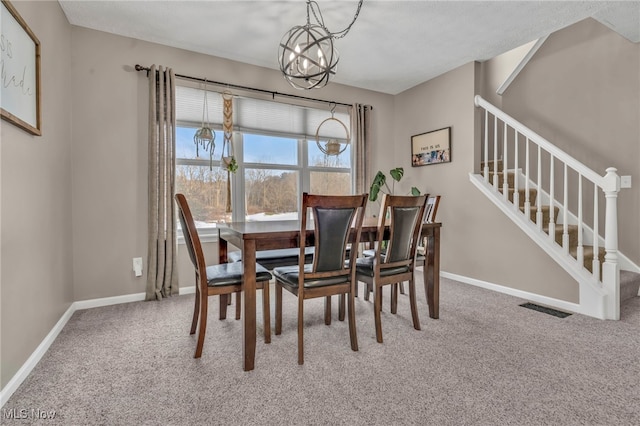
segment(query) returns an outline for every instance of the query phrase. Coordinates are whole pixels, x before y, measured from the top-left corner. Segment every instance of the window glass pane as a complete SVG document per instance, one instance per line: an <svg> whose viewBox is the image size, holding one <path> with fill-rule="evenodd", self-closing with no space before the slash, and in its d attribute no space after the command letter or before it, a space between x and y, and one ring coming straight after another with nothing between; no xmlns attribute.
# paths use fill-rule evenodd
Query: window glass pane
<svg viewBox="0 0 640 426"><path fill-rule="evenodd" d="M194 159L198 158L202 159L209 160L209 153L203 150L200 144L197 157L196 153L196 146L194 140L195 132L199 129L190 127L180 127L176 126L176 158L189 159ZM222 155L223 135L222 131L215 131L215 136L214 143L215 145L213 157L214 161L219 161Z"/></svg>
<svg viewBox="0 0 640 426"><path fill-rule="evenodd" d="M188 201L197 228L214 226L216 222L227 222L231 221L231 213L226 213L227 189L227 173L218 167L214 167L212 172L208 166L176 165L176 192L184 194Z"/></svg>
<svg viewBox="0 0 640 426"><path fill-rule="evenodd" d="M272 164L295 165L298 163L298 143L296 139L285 138L244 133L243 137L244 151L244 162L249 163Z"/></svg>
<svg viewBox="0 0 640 426"><path fill-rule="evenodd" d="M300 194L303 188L318 194L350 194L352 189L351 145L346 145L346 149L338 156L325 154L318 147L314 136L317 132L324 147L330 137L344 145L349 134L349 109L338 107L335 112L321 106L315 108L237 96L234 99L234 150L240 171L233 175L235 184L231 189L234 204L238 209L227 214L227 172L219 168L222 152L224 135L221 129L222 107L222 95L210 91L207 96L212 127L217 128L213 158L213 170L209 170L209 153L200 148L197 156L193 138L202 121L203 89L177 88L176 110L178 121L176 132L176 189L187 197L199 229L232 220L266 220L297 219Z"/></svg>
<svg viewBox="0 0 640 426"><path fill-rule="evenodd" d="M293 219L298 219L298 192L299 172L295 171L264 169L245 169L245 187L246 221L282 220Z"/></svg>
<svg viewBox="0 0 640 426"><path fill-rule="evenodd" d="M308 163L310 167L327 167L346 168L350 168L351 150L351 144L345 144L339 144L340 149L345 148L343 152L338 155L327 155L322 152L318 146L318 144L315 139L308 140ZM320 141L321 146L325 146L326 141Z"/></svg>
<svg viewBox="0 0 640 426"><path fill-rule="evenodd" d="M351 179L349 173L329 172L312 172L310 174L310 192L314 194L327 195L351 195Z"/></svg>

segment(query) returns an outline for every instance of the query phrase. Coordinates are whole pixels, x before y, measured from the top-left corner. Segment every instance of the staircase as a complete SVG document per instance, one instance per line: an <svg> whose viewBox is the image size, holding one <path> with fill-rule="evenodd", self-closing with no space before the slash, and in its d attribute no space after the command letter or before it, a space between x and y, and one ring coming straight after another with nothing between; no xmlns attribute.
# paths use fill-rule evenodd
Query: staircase
<svg viewBox="0 0 640 426"><path fill-rule="evenodd" d="M640 268L617 251L617 195L620 189L620 179L614 168L608 168L606 176L600 176L477 95L476 106L484 110L482 147L483 157L479 173L470 173L470 180L493 202L578 282L580 291L579 303L573 304L558 300L555 307L603 319L620 319L620 303L637 296L640 286ZM604 227L604 238L598 231Z"/></svg>
<svg viewBox="0 0 640 426"><path fill-rule="evenodd" d="M556 205L552 207L548 204L540 204L541 215L538 215L537 208L529 209L529 219L537 225L539 219L541 222L541 229L545 234L549 235L549 229L552 228L553 235L553 239L558 245L563 246L564 234L564 226L558 223L558 215L561 209ZM488 164L489 178L489 184L496 186L492 183L496 180L498 190L502 195L504 192L505 175L508 189L508 199L510 203L514 203L515 185L515 171L504 171L502 164L502 160L498 160L498 169L494 170L494 163ZM574 259L578 260L578 237L579 227L574 224L567 224L568 244L568 252ZM584 246L582 255L584 268L593 274L594 262L594 251L593 246ZM524 189L518 189L519 210L525 215L525 201L527 197ZM528 198L533 206L536 202L537 189L529 188ZM604 247L598 247L598 259L596 266L604 262L605 251ZM486 166L483 162L481 172L483 176ZM549 214L553 209L553 215Z"/></svg>

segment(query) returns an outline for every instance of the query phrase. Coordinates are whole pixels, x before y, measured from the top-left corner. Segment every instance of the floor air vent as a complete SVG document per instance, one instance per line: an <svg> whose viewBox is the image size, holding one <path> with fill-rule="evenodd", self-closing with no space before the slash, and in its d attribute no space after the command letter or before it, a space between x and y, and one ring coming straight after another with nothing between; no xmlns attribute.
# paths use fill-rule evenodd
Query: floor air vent
<svg viewBox="0 0 640 426"><path fill-rule="evenodd" d="M531 303L524 303L518 306L521 306L530 309L548 314L559 318L563 318L567 317L571 315L571 313L564 312L556 310L551 308L545 307Z"/></svg>

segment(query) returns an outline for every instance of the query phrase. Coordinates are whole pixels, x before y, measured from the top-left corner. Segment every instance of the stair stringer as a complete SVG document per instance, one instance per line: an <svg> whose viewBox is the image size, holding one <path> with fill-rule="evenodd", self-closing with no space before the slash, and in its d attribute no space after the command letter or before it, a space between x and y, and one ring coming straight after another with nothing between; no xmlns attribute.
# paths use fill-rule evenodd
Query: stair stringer
<svg viewBox="0 0 640 426"><path fill-rule="evenodd" d="M611 297L598 280L559 245L553 240L523 213L516 205L505 199L502 193L496 190L493 185L485 181L483 175L470 173L469 177L471 182L509 218L541 248L551 256L579 285L579 303L575 304L564 300L551 298L545 296L549 305L562 309L573 307L574 312L601 319L606 319L610 316L607 311L607 299Z"/></svg>

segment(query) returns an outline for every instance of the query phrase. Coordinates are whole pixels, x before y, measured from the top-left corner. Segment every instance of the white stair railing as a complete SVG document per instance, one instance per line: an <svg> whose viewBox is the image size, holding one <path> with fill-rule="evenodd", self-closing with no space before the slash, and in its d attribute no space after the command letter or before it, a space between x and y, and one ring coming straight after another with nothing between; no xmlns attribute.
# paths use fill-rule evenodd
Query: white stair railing
<svg viewBox="0 0 640 426"><path fill-rule="evenodd" d="M513 203L513 210L527 219L531 218L531 209L535 210L535 224L539 233L546 233L543 227L543 204L549 204L549 220L547 241L549 245L556 245L556 226L562 227L561 250L547 250L550 255L563 258L557 259L565 265L572 264L582 284L598 287L605 296L602 301L602 317L609 319L619 319L619 284L617 206L617 195L620 189L620 179L615 168L608 168L605 175L601 176L510 116L477 95L474 104L484 111L482 149L483 178L486 186L506 202ZM577 247L570 253L569 226L577 227ZM586 249L593 251L593 260L590 271L583 266ZM510 202L508 176L511 172L513 176L514 193ZM604 240L605 255L603 264L598 257ZM604 238L599 235L601 216L604 223ZM530 196L531 190L536 190L535 205ZM524 190L524 199L521 204L519 190ZM557 206L560 211L556 220L554 210ZM604 197L604 209L598 200ZM500 173L503 179L502 188L499 182ZM501 123L504 131L499 131Z"/></svg>

